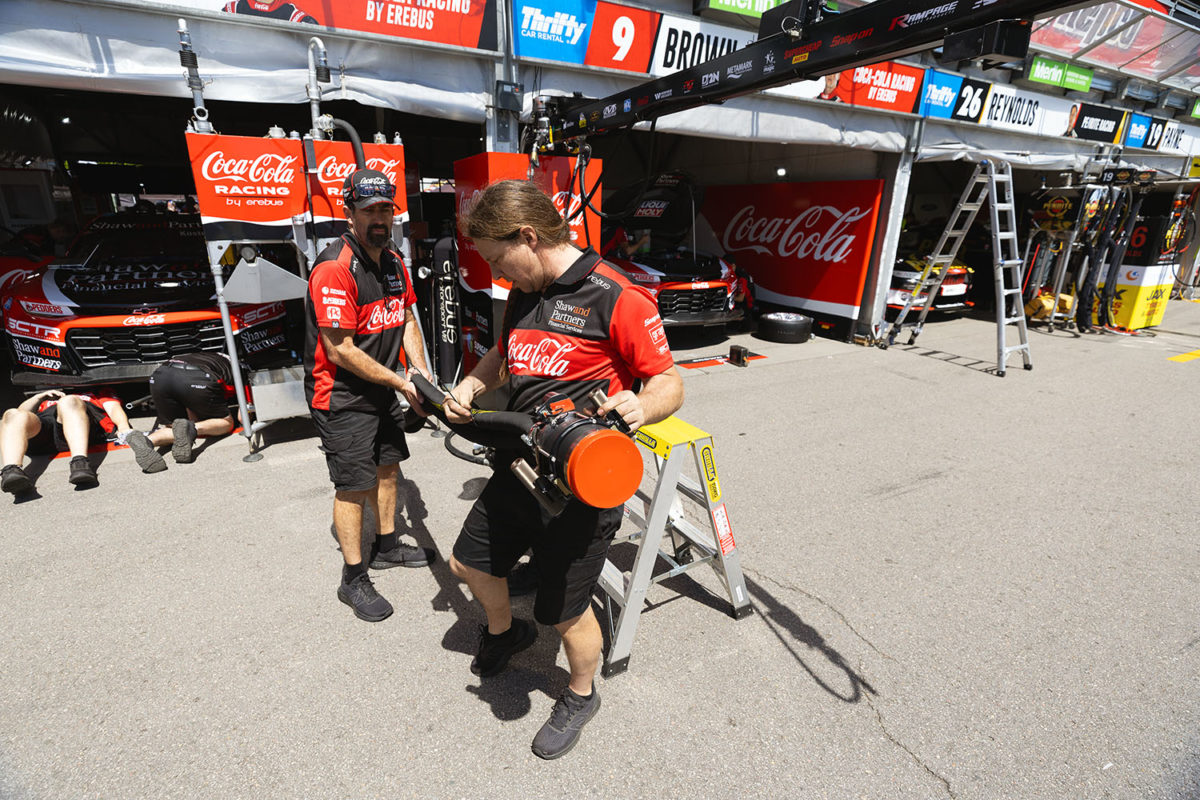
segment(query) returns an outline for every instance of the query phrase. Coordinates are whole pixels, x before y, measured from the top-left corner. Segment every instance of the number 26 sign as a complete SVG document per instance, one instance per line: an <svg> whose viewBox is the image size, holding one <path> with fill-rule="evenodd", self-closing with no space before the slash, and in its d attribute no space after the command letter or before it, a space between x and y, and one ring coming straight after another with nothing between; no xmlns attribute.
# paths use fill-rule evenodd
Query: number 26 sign
<svg viewBox="0 0 1200 800"><path fill-rule="evenodd" d="M618 69L642 73L647 72L661 15L657 12L598 1L584 63L589 66Z"/></svg>

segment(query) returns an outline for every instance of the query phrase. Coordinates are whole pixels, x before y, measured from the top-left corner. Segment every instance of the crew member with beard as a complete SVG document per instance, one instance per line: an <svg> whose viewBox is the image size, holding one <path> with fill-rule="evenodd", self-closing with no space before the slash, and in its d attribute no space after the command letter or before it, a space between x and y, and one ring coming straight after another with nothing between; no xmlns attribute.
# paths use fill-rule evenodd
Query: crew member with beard
<svg viewBox="0 0 1200 800"><path fill-rule="evenodd" d="M407 377L414 369L428 378L422 340L414 317L415 295L405 265L390 241L394 212L395 187L383 172L360 168L345 179L342 194L350 230L320 254L311 272L306 300L306 393L335 491L333 522L344 560L343 575L336 594L361 620L379 622L393 613L392 605L377 593L362 562L362 520L364 503L369 504L378 522L378 536L368 564L374 569L428 566L433 551L399 542L394 529L399 462L408 458L403 410L396 393L400 391L414 408L420 408L418 392ZM406 356L408 371L398 372L401 349Z"/></svg>

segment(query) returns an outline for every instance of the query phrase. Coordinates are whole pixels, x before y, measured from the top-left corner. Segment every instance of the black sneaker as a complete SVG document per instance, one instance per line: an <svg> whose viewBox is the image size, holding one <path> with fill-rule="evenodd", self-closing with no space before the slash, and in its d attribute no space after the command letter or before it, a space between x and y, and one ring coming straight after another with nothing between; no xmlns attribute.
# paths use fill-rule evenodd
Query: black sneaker
<svg viewBox="0 0 1200 800"><path fill-rule="evenodd" d="M364 621L373 622L383 621L394 612L391 604L377 593L367 573L362 573L347 583L343 582L338 587L337 596L344 603L351 606L356 616Z"/></svg>
<svg viewBox="0 0 1200 800"><path fill-rule="evenodd" d="M133 452L137 463L144 473L156 473L168 469L165 461L145 434L140 431L134 430L129 433L126 438L126 443Z"/></svg>
<svg viewBox="0 0 1200 800"><path fill-rule="evenodd" d="M538 586L538 575L535 563L531 561L519 563L507 575L508 591L510 596L521 596L530 594L536 591Z"/></svg>
<svg viewBox="0 0 1200 800"><path fill-rule="evenodd" d="M174 440L172 451L172 455L177 464L191 463L193 457L192 449L197 436L196 425L189 419L175 419L172 424L172 429Z"/></svg>
<svg viewBox="0 0 1200 800"><path fill-rule="evenodd" d="M481 677L491 677L502 671L512 656L532 645L538 636L536 626L524 620L513 618L510 628L502 634L494 635L487 633L487 626L480 626L480 636L477 654L471 663L470 668L472 673Z"/></svg>
<svg viewBox="0 0 1200 800"><path fill-rule="evenodd" d="M435 557L432 550L401 543L387 551L373 553L369 567L378 570L401 566L406 567L427 567Z"/></svg>
<svg viewBox="0 0 1200 800"><path fill-rule="evenodd" d="M548 719L533 739L531 748L533 753L539 757L548 760L560 757L570 751L578 741L583 726L596 714L600 707L600 698L593 683L591 696L581 697L567 687L556 702Z"/></svg>
<svg viewBox="0 0 1200 800"><path fill-rule="evenodd" d="M96 473L85 456L78 456L71 458L69 466L69 475L68 479L70 483L78 487L87 488L93 487L98 485L98 478Z"/></svg>
<svg viewBox="0 0 1200 800"><path fill-rule="evenodd" d="M8 493L17 494L31 490L34 484L20 466L15 464L9 464L0 471L0 490Z"/></svg>

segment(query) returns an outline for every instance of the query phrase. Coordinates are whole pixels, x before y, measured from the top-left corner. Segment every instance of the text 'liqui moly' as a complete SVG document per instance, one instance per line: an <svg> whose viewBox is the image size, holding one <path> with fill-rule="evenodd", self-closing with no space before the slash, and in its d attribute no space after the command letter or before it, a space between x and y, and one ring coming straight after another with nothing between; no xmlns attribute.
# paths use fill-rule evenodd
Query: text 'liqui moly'
<svg viewBox="0 0 1200 800"><path fill-rule="evenodd" d="M514 333L509 339L508 354L509 368L525 374L535 374L550 377L563 377L567 372L571 363L564 357L576 348L575 343L559 342L549 339L543 339L535 343L520 343L518 334Z"/></svg>
<svg viewBox="0 0 1200 800"><path fill-rule="evenodd" d="M749 249L759 253L774 254L782 258L806 258L822 262L839 263L845 261L854 249L856 234L847 231L870 214L871 210L854 206L844 210L825 205L810 207L794 217L757 216L755 205L746 205L734 214L725 229L722 241L724 248L730 252Z"/></svg>

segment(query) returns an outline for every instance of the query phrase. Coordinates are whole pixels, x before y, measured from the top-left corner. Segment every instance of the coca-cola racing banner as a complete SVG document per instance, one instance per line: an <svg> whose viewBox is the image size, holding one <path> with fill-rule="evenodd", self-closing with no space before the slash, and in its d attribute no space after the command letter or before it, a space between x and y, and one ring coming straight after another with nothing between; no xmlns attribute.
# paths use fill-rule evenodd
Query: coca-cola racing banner
<svg viewBox="0 0 1200 800"><path fill-rule="evenodd" d="M315 236L318 240L337 237L347 229L342 192L345 179L356 167L352 144L319 139L312 144L317 170L310 177L311 207ZM405 166L403 145L395 144L363 144L366 167L383 172L398 190L394 199L397 219L407 221L407 198L405 194Z"/></svg>
<svg viewBox="0 0 1200 800"><path fill-rule="evenodd" d="M357 31L401 38L441 43L470 48L479 48L485 18L494 19L494 12L489 14L488 0L434 0L414 2L410 0L296 0L289 2L282 0L150 0L152 4L162 6L177 6L185 9L223 12L269 24L277 22L301 23L346 31Z"/></svg>
<svg viewBox="0 0 1200 800"><path fill-rule="evenodd" d="M883 189L883 180L760 184L713 187L706 195L702 211L725 252L755 278L757 299L768 303L800 309L820 320L845 323L855 321L859 313ZM836 328L849 331L849 325L839 324Z"/></svg>
<svg viewBox="0 0 1200 800"><path fill-rule="evenodd" d="M187 133L186 141L194 175L205 238L210 241L230 239L291 239L292 217L306 214L307 204L302 143L294 139L276 139Z"/></svg>

